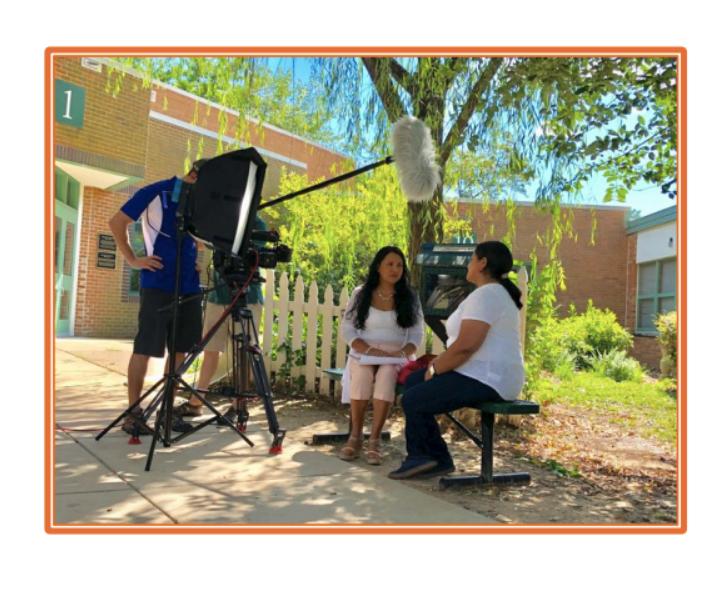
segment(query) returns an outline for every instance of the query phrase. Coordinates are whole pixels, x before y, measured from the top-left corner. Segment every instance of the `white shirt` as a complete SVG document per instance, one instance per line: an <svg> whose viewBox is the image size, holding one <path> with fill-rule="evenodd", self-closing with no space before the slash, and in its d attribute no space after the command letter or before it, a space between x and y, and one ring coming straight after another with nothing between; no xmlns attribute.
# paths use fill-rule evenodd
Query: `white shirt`
<svg viewBox="0 0 720 594"><path fill-rule="evenodd" d="M491 326L482 345L465 363L454 370L459 373L477 380L495 389L504 400L515 400L521 394L525 378L525 371L520 339L520 321L519 310L505 288L496 282L476 288L458 307L448 320L446 326L449 347L457 340L463 320L472 320L483 321Z"/></svg>
<svg viewBox="0 0 720 594"><path fill-rule="evenodd" d="M410 328L402 328L397 323L397 312L393 310L386 312L370 307L363 331L355 327L356 311L349 317L345 314L354 306L360 291L360 286L352 293L342 317L339 332L348 345L352 344L358 338L368 342L393 342L400 343L402 348L408 344L412 344L418 347L425 338L424 321L422 309L418 300L417 308L418 318L415 325ZM342 381L342 403L350 403L350 378L349 369L350 359L348 358ZM359 354L350 345L350 354L355 355ZM408 360L415 360L414 354Z"/></svg>
<svg viewBox="0 0 720 594"><path fill-rule="evenodd" d="M350 318L344 314L340 327L340 333L349 346L358 338L368 342L394 342L401 343L403 347L410 343L418 347L425 338L423 311L418 302L417 309L418 317L414 326L410 328L402 328L397 323L397 312L393 310L386 312L370 307L364 330L355 328L356 310ZM354 290L345 310L349 312L357 300L360 290L360 286Z"/></svg>

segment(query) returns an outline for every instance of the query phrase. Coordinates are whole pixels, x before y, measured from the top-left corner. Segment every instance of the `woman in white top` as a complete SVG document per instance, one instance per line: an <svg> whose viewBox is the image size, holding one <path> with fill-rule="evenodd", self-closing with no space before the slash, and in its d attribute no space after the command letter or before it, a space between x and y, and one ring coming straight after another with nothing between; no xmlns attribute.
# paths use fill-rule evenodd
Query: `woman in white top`
<svg viewBox="0 0 720 594"><path fill-rule="evenodd" d="M350 299L340 327L340 333L351 349L343 380L343 401L350 401L352 425L351 434L346 445L339 454L342 460L355 460L362 450L363 429L366 410L371 396L373 397L373 423L368 443L367 462L378 466L381 462L381 455L378 447L383 426L394 399L396 382L402 364L374 365L358 365L359 355L394 358L411 359L424 337L423 315L416 292L409 286L405 257L400 248L388 246L379 250L371 263L367 277L363 285L355 289Z"/></svg>
<svg viewBox="0 0 720 594"><path fill-rule="evenodd" d="M489 241L478 245L468 266L467 280L478 286L458 307L448 320L446 326L448 335L447 350L433 361L428 369L416 371L407 378L402 403L406 419L406 441L408 456L400 468L390 473L390 478L399 479L414 477L423 478L445 474L454 471L453 461L434 416L487 401L517 400L523 388L525 372L519 332L520 324L519 311L522 307L520 289L507 277L513 266L513 258L509 249L501 242Z"/></svg>

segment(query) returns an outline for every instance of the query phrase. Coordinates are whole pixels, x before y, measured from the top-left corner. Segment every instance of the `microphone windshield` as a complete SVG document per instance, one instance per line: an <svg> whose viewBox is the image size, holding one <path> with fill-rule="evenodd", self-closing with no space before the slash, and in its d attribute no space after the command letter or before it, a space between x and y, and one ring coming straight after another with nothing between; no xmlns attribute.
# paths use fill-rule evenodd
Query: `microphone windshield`
<svg viewBox="0 0 720 594"><path fill-rule="evenodd" d="M391 137L393 148L393 156L399 176L400 185L408 200L412 202L418 202L429 201L440 183L439 167L436 161L436 154L430 131L421 120L412 116L405 116L394 124Z"/></svg>

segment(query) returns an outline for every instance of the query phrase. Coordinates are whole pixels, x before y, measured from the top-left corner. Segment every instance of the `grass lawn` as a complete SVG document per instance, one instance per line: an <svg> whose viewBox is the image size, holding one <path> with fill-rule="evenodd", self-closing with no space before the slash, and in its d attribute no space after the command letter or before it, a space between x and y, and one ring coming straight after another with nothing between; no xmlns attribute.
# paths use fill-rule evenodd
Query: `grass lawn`
<svg viewBox="0 0 720 594"><path fill-rule="evenodd" d="M602 415L611 424L618 425L643 437L658 439L669 444L675 444L677 435L677 405L675 393L668 390L668 381L655 381L647 378L641 382L619 382L587 372L577 372L568 380L561 380L546 378L542 381L538 391L532 398L543 406L555 402L592 410Z"/></svg>

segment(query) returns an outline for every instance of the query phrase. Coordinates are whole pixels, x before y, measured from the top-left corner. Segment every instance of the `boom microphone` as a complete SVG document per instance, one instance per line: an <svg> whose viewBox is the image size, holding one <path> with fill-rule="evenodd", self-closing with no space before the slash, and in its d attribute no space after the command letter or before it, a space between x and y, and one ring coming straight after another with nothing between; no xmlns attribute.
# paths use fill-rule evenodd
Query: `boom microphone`
<svg viewBox="0 0 720 594"><path fill-rule="evenodd" d="M405 116L395 123L392 133L393 156L398 173L400 184L408 200L412 202L421 202L430 200L440 182L439 167L436 162L436 155L430 132L422 121L412 116Z"/></svg>
<svg viewBox="0 0 720 594"><path fill-rule="evenodd" d="M410 202L430 201L440 181L439 167L436 162L436 155L430 131L421 120L412 116L405 116L395 123L391 137L394 155L372 164L303 189L262 204L257 208L259 210L346 180L381 166L396 162L401 188Z"/></svg>

